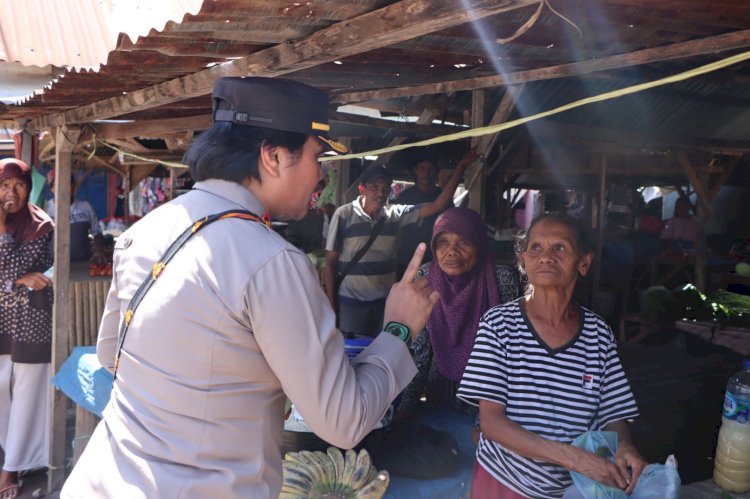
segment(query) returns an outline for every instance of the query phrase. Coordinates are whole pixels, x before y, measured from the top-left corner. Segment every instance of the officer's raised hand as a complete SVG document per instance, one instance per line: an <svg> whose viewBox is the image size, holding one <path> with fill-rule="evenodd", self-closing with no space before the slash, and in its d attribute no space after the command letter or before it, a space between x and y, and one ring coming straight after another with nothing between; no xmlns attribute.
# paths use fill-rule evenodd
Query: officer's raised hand
<svg viewBox="0 0 750 499"><path fill-rule="evenodd" d="M439 293L431 289L426 279L414 280L427 247L424 243L420 243L417 248L401 280L392 286L386 301L384 316L384 324L394 321L409 326L412 340L422 331L433 308L439 299Z"/></svg>

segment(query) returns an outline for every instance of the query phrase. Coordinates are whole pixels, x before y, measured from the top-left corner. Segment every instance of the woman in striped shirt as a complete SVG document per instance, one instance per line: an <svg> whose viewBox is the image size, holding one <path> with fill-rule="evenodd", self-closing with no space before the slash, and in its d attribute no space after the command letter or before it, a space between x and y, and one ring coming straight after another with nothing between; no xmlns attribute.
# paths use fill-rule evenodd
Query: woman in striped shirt
<svg viewBox="0 0 750 499"><path fill-rule="evenodd" d="M525 297L489 310L480 321L476 340L457 394L462 400L479 406L481 432L471 498L560 497L571 484L570 471L580 472L598 482L631 492L646 463L631 441L626 419L636 417L638 410L618 357L612 332L599 316L572 302L577 280L588 273L592 260L592 250L584 229L572 217L546 214L535 219L517 247L520 268L528 277L529 286ZM619 443L614 462L570 445L576 437L589 430L617 431Z"/></svg>

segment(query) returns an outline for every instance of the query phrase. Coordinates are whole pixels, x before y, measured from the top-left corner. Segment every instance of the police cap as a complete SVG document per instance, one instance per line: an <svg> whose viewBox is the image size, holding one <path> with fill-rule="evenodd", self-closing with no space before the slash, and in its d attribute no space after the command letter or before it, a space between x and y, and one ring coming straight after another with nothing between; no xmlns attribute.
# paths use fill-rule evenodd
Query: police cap
<svg viewBox="0 0 750 499"><path fill-rule="evenodd" d="M318 137L327 148L339 153L347 152L347 147L329 138L328 110L329 100L326 92L296 81L278 78L248 77L224 77L215 82L212 96L213 100L213 118L215 122L227 122L311 135ZM219 109L222 100L225 104Z"/></svg>

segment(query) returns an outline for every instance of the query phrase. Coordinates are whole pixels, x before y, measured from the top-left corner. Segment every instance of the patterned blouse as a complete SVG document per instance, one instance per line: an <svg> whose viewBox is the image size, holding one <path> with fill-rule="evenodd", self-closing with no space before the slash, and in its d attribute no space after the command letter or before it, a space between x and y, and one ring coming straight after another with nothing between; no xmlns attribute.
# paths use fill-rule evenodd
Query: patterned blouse
<svg viewBox="0 0 750 499"><path fill-rule="evenodd" d="M14 284L17 279L29 272L44 272L51 267L53 262L52 251L53 231L42 237L17 246L11 234L0 234L0 355L11 355L11 361L18 363L45 363L51 360L51 348L52 288L48 287L40 291L32 291L25 286Z"/></svg>
<svg viewBox="0 0 750 499"><path fill-rule="evenodd" d="M441 375L436 368L428 332L425 327L420 333L411 346L411 352L415 363L418 369L418 374L401 394L397 411L404 415L414 413L421 397L426 394L430 404L465 409L472 413L476 412L455 398L458 383L448 379ZM517 299L521 294L521 290L517 271L512 266L495 264L495 276L501 304ZM417 278L427 278L429 271L430 262L421 266L417 273Z"/></svg>

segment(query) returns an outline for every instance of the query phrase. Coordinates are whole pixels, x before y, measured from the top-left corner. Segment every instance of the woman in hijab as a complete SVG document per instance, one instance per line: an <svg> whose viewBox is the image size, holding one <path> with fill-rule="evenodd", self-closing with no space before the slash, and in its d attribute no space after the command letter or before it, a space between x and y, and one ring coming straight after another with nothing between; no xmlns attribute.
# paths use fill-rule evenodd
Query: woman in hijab
<svg viewBox="0 0 750 499"><path fill-rule="evenodd" d="M484 312L495 306L516 299L520 293L518 275L511 266L493 264L485 226L479 214L467 208L449 208L434 223L431 246L435 259L421 267L417 278L427 278L430 286L440 294L440 301L435 305L425 328L412 345L412 351L419 373L402 393L396 417L404 418L412 415L421 397L425 396L429 406L462 407L475 415L473 408L456 400L455 393L473 346L479 321Z"/></svg>
<svg viewBox="0 0 750 499"><path fill-rule="evenodd" d="M52 281L42 273L52 266L53 222L43 210L28 202L31 185L31 171L24 162L14 159L0 160L0 443L4 452L4 461L0 478L0 499L10 499L20 494L19 471L47 466L47 445L46 436L48 393L50 373Z"/></svg>

